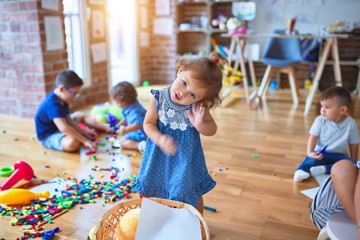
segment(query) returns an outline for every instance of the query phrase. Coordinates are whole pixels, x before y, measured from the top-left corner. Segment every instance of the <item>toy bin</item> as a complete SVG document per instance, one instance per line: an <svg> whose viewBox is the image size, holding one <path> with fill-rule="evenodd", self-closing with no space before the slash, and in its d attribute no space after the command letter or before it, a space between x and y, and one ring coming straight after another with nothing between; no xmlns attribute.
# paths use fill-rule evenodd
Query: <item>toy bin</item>
<svg viewBox="0 0 360 240"><path fill-rule="evenodd" d="M121 219L129 210L137 208L141 208L142 199L131 200L122 202L116 205L110 209L102 216L101 220L97 223L94 234L94 239L99 240L116 240L116 230L119 223ZM205 240L210 240L210 235L209 230L207 224L205 220L197 210L191 205L181 202L163 199L155 198L148 198L166 206L174 208L184 208L188 210L198 218L200 222L202 239Z"/></svg>

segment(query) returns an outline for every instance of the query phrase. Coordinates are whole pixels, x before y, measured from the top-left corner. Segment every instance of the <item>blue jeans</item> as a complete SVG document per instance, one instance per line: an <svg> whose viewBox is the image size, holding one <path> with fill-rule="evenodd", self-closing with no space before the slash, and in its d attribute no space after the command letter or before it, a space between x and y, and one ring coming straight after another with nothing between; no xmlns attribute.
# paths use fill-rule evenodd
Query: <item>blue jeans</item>
<svg viewBox="0 0 360 240"><path fill-rule="evenodd" d="M307 156L304 160L296 170L302 170L306 172L310 173L310 168L314 166L321 166L319 165L325 166L326 170L326 174L330 174L331 169L334 163L335 163L342 159L346 159L351 161L355 164L355 160L343 154L335 153L329 153L325 152L322 159L318 160L311 158Z"/></svg>

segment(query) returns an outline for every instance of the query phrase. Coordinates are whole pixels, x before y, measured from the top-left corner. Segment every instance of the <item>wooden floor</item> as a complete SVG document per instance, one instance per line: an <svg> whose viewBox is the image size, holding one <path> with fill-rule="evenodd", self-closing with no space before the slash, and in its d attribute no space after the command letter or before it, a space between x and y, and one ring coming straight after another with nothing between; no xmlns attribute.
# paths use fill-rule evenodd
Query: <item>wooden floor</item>
<svg viewBox="0 0 360 240"><path fill-rule="evenodd" d="M216 208L218 212L205 211L204 216L208 223L212 239L242 239L246 240L257 239L265 240L270 239L316 239L318 232L309 218L309 207L312 201L299 191L317 186L316 180L312 179L299 183L293 183L293 172L303 159L305 155L309 128L318 112L318 107L313 106L308 116L303 116L304 105L303 100L297 107L292 105L290 93L277 91L274 96L268 98L262 109L250 110L243 98L214 110L213 115L218 125L218 132L214 137L202 137L208 167L217 183L216 187L204 197L205 205ZM34 168L37 179L49 180L57 176L64 177L72 176L79 178L86 178L90 174L94 174L91 168L95 164L90 160L80 160L80 154L68 154L44 149L37 142L32 140L35 135L33 120L29 119L22 119L15 117L0 115L0 167L10 165L19 159L27 162ZM86 239L89 230L101 217L104 212L114 205L110 204L102 206L99 199L99 204L90 204L84 205L82 210L78 205L64 214L55 219L53 224L43 226L49 230L59 225L61 230L54 239ZM9 223L10 217L0 216L0 237L11 239L21 236L21 227L11 227ZM141 156L137 155L131 161L134 174L138 171ZM146 107L148 97L141 89L139 99ZM95 163L102 166L110 166L112 161L100 160ZM355 117L360 126L360 119L359 114ZM0 178L0 183L4 182L5 178ZM43 167L48 164L50 168ZM258 157L253 156L258 153Z"/></svg>

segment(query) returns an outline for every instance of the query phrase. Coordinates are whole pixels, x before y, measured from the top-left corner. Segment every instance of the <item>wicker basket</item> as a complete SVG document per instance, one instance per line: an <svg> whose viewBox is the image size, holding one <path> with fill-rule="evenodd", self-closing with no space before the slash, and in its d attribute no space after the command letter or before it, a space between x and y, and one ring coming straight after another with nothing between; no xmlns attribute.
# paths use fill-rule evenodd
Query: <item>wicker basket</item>
<svg viewBox="0 0 360 240"><path fill-rule="evenodd" d="M141 208L142 199L135 199L137 200L132 200L119 203L110 209L103 215L101 219L96 226L95 233L95 240L116 240L116 230L119 223L122 217L129 211L136 208ZM154 198L149 198L152 200L169 207L178 208L184 208L188 210L193 214L200 220L202 240L210 240L210 235L209 230L207 224L205 220L197 210L191 205L181 202L169 200Z"/></svg>

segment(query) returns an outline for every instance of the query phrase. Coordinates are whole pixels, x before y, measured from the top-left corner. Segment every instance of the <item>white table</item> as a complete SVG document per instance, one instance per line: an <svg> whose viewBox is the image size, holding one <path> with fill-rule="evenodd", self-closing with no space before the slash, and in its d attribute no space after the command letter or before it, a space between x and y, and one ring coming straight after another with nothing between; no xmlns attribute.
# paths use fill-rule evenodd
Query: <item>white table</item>
<svg viewBox="0 0 360 240"><path fill-rule="evenodd" d="M235 46L237 45L240 50L235 62L233 72L235 74L240 64L246 97L246 101L249 103L252 98L261 93L257 93L255 74L253 63L250 57L247 59L250 71L252 83L254 87L253 94L249 95L247 76L245 66L245 61L243 55L243 50L249 43L249 38L316 38L325 39L325 43L323 47L312 83L312 87L306 99L304 115L307 115L309 111L319 84L320 79L323 73L324 68L331 49L333 66L336 86L342 86L342 82L338 49L338 38L347 38L351 35L343 34L312 35L286 35L267 33L253 33L251 34L223 34L220 36L231 38L230 52L228 58L230 64L232 57L235 53ZM252 56L251 55L251 49L249 45L247 48L247 56Z"/></svg>

